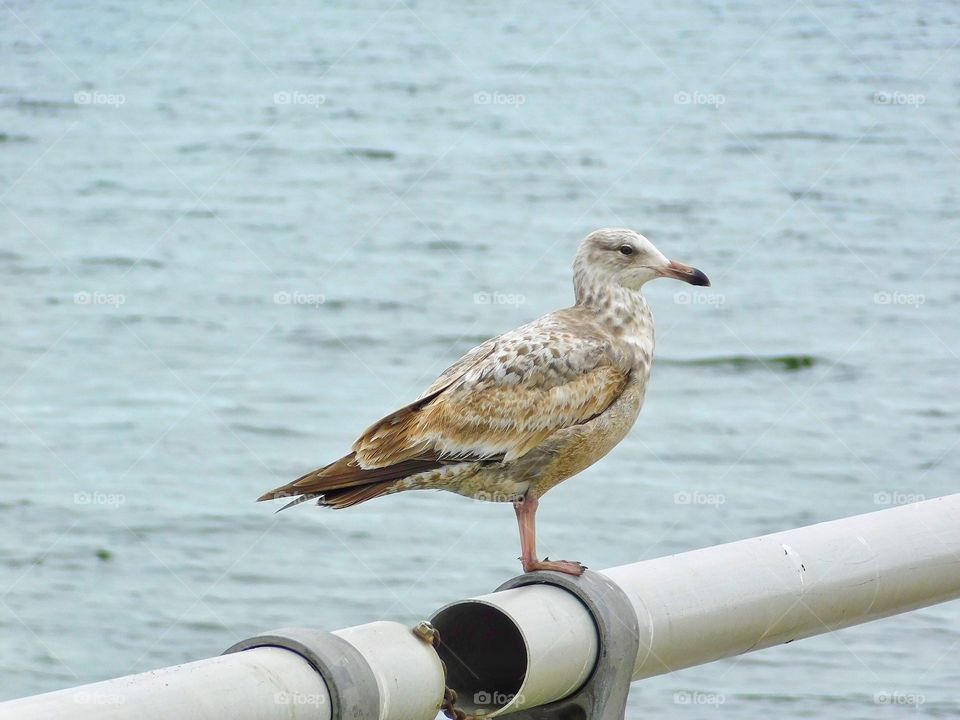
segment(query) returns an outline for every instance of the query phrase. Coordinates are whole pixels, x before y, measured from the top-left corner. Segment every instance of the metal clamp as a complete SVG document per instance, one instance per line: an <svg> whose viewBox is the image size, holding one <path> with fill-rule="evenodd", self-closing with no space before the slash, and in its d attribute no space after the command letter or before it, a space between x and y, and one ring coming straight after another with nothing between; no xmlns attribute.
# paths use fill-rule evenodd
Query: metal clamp
<svg viewBox="0 0 960 720"><path fill-rule="evenodd" d="M623 720L634 666L639 648L639 629L636 614L629 599L621 588L605 576L588 570L579 577L552 571L540 571L515 577L499 587L497 591L537 584L546 584L559 587L575 595L588 609L596 626L599 642L597 662L588 680L577 692L560 701L518 712L509 716L518 720Z"/></svg>
<svg viewBox="0 0 960 720"><path fill-rule="evenodd" d="M228 648L223 654L238 652L258 647L277 647L289 650L301 656L319 673L326 685L330 699L332 720L363 720L380 717L380 695L376 677L362 654L352 645L345 640L331 633L307 628L283 628L243 640Z"/></svg>

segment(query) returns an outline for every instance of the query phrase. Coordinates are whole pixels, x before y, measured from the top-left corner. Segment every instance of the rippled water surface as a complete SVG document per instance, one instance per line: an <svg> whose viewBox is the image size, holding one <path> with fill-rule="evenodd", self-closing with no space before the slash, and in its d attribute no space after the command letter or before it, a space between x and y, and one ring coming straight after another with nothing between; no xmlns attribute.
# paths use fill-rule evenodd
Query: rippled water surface
<svg viewBox="0 0 960 720"><path fill-rule="evenodd" d="M643 231L670 256L703 268L715 283L706 293L661 280L648 293L658 321L658 358L644 411L630 436L605 460L547 495L540 508L540 551L602 568L953 492L958 487L960 144L957 140L960 10L952 5L731 2L498 4L391 3L261 4L200 1L159 4L9 2L0 9L4 71L0 77L0 458L0 699L210 656L257 630L298 623L333 629L383 618L414 622L449 600L489 591L520 569L511 508L438 493L410 493L338 513L305 507L277 516L256 495L342 453L369 422L409 400L472 344L571 302L570 263L578 238L599 225L625 225ZM915 709L878 707L886 692L920 698L921 715L960 714L960 605L950 604L635 684L629 717L863 718Z"/></svg>

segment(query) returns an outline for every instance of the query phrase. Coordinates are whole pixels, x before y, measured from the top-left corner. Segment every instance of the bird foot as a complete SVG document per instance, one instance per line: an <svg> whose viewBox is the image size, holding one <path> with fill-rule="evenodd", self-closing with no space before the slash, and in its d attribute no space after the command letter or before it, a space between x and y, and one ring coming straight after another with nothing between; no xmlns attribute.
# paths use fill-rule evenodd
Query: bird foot
<svg viewBox="0 0 960 720"><path fill-rule="evenodd" d="M576 561L567 561L563 560L557 561L551 561L548 557L541 561L524 562L523 565L524 572L530 572L547 570L560 572L576 576L581 576L588 567Z"/></svg>

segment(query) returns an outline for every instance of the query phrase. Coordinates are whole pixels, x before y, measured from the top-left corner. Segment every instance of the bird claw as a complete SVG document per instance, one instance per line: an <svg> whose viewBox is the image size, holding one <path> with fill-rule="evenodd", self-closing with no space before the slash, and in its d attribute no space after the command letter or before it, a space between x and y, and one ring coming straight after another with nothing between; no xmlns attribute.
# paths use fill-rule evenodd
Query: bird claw
<svg viewBox="0 0 960 720"><path fill-rule="evenodd" d="M545 571L554 571L576 576L581 576L588 567L576 561L564 561L566 560L552 561L547 557L540 561L536 561L524 564L524 572Z"/></svg>

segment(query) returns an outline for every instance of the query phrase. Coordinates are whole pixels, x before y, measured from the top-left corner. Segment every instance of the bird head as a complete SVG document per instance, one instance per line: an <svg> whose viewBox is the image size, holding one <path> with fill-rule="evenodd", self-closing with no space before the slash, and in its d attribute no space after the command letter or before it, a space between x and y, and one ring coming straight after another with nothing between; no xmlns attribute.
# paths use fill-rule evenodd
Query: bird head
<svg viewBox="0 0 960 720"><path fill-rule="evenodd" d="M679 262L668 260L646 237L632 230L616 228L603 228L590 233L580 244L574 264L575 282L578 292L588 287L615 285L631 290L639 290L645 283L658 277L671 277L696 286L710 286L710 281L702 271Z"/></svg>

